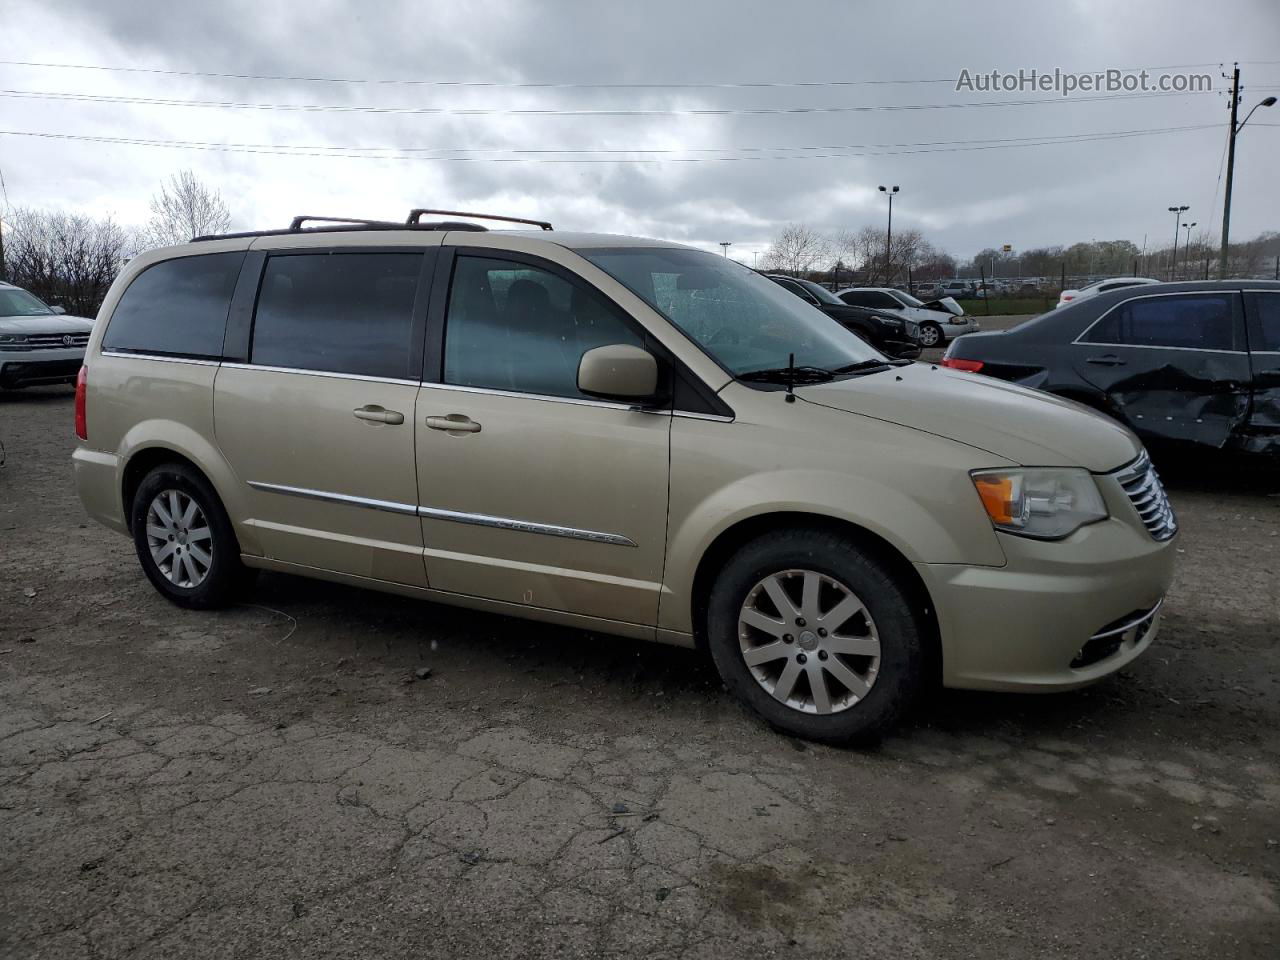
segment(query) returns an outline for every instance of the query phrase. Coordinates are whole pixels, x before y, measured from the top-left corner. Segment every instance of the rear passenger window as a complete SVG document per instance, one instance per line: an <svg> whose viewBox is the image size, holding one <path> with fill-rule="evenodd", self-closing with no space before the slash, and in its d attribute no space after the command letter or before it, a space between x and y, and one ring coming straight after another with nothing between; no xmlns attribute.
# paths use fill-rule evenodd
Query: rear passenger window
<svg viewBox="0 0 1280 960"><path fill-rule="evenodd" d="M643 346L643 340L623 319L619 311L598 294L571 283L546 270L516 262L460 255L455 266L446 323L444 377L445 383L551 396L583 397L577 386L577 372L582 353L597 346L619 343Z"/></svg>
<svg viewBox="0 0 1280 960"><path fill-rule="evenodd" d="M1259 322L1261 337L1261 343L1255 349L1263 351L1280 351L1280 293L1257 293L1254 300Z"/></svg>
<svg viewBox="0 0 1280 960"><path fill-rule="evenodd" d="M420 253L340 253L279 255L267 258L254 319L250 362L259 365L398 379L418 379L418 371L411 370L414 299L424 256Z"/></svg>
<svg viewBox="0 0 1280 960"><path fill-rule="evenodd" d="M1240 350L1237 340L1233 294L1195 294L1183 296L1162 296L1138 298L1121 303L1090 330L1084 340L1091 343L1207 350Z"/></svg>
<svg viewBox="0 0 1280 960"><path fill-rule="evenodd" d="M112 313L102 344L104 350L112 351L210 359L221 358L228 310L245 254L241 251L184 257L161 262L145 270L132 281Z"/></svg>

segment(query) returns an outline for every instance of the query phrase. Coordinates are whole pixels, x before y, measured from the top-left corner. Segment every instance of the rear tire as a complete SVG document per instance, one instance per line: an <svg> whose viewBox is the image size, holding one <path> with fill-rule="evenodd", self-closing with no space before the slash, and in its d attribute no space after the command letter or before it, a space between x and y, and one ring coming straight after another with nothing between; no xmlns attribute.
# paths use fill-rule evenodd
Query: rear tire
<svg viewBox="0 0 1280 960"><path fill-rule="evenodd" d="M138 557L145 574L159 592L178 606L199 609L210 609L228 605L251 582L253 572L241 563L239 545L230 520L215 491L205 478L191 467L176 462L153 467L136 489L130 511L131 529Z"/></svg>
<svg viewBox="0 0 1280 960"><path fill-rule="evenodd" d="M925 678L925 637L902 585L849 536L817 530L789 530L764 535L741 548L716 580L708 607L708 645L718 671L729 690L776 729L789 734L830 744L873 743L900 722L919 694Z"/></svg>

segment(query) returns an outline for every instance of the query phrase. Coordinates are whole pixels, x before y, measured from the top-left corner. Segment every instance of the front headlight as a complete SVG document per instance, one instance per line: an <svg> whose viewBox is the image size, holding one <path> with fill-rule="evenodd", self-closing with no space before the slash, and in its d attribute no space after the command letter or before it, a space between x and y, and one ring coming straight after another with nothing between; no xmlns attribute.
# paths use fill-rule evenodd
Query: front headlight
<svg viewBox="0 0 1280 960"><path fill-rule="evenodd" d="M1107 519L1108 513L1093 477L1087 470L1075 468L1027 468L974 471L971 475L981 501L993 524L998 530L1038 539L1062 539L1087 524Z"/></svg>
<svg viewBox="0 0 1280 960"><path fill-rule="evenodd" d="M905 327L903 321L895 318L881 316L879 319L884 326L895 330L901 330Z"/></svg>

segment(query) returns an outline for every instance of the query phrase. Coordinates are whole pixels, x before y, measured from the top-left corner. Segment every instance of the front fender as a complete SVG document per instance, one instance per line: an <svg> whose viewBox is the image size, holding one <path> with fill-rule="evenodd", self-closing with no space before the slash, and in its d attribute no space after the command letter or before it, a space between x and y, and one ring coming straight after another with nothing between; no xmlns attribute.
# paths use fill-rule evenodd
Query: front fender
<svg viewBox="0 0 1280 960"><path fill-rule="evenodd" d="M793 467L789 449L778 449L778 433L759 424L680 421L673 431L668 546L659 623L661 628L687 633L693 630L694 582L700 562L716 539L743 522L775 514L802 514L855 525L883 539L911 562L1004 565L1004 554L976 495L968 471L978 463L957 463L957 444L918 433L908 446L903 429L865 419L857 424L857 449L833 443L824 449L800 445L808 464ZM831 418L831 422L848 429L855 421Z"/></svg>

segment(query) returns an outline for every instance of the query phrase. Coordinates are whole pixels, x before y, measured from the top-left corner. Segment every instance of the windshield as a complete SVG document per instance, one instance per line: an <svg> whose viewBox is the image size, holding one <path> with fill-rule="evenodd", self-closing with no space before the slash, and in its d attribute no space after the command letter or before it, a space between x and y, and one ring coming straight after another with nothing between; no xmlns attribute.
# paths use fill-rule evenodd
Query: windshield
<svg viewBox="0 0 1280 960"><path fill-rule="evenodd" d="M39 316L52 314L54 311L33 295L24 290L13 288L9 289L0 289L0 316L12 317L21 316Z"/></svg>
<svg viewBox="0 0 1280 960"><path fill-rule="evenodd" d="M840 306L846 306L845 303L825 288L815 282L806 280L796 280L802 287L822 303L830 304Z"/></svg>
<svg viewBox="0 0 1280 960"><path fill-rule="evenodd" d="M907 306L912 307L921 307L924 305L922 301L910 294L902 291L892 290L889 294Z"/></svg>
<svg viewBox="0 0 1280 960"><path fill-rule="evenodd" d="M673 248L633 247L577 251L655 308L736 378L756 371L787 367L790 354L794 354L796 366L833 370L882 358L874 349L819 310L768 279L735 262L711 253Z"/></svg>

